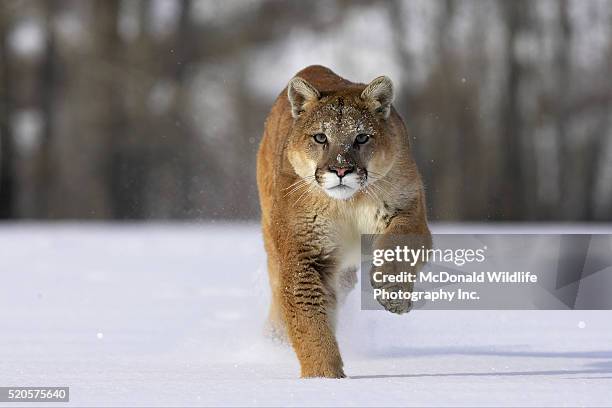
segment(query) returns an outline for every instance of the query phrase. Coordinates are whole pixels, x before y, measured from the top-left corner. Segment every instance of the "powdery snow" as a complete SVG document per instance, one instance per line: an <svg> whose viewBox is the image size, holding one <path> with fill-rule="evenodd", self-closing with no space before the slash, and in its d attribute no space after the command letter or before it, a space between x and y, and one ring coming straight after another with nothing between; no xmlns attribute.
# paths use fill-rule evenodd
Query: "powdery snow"
<svg viewBox="0 0 612 408"><path fill-rule="evenodd" d="M261 333L269 295L265 273L265 256L257 225L139 224L4 224L0 228L0 386L70 386L71 406L295 405L304 406L331 405L501 405L524 406L559 405L612 405L612 312L562 311L416 311L401 317L378 311L360 311L358 292L352 293L340 314L339 338L348 380L299 379L298 362L289 348L264 339ZM450 228L459 232L480 232L476 226Z"/></svg>

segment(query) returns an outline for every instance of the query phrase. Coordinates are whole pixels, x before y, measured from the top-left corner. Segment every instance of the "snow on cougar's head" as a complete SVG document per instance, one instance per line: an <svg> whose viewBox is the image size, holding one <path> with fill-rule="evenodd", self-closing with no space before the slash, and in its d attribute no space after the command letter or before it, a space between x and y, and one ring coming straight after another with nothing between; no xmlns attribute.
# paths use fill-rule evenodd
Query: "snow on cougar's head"
<svg viewBox="0 0 612 408"><path fill-rule="evenodd" d="M287 93L294 119L294 125L289 139L288 156L295 171L305 182L319 187L330 197L340 200L349 199L357 192L376 180L385 176L394 163L396 151L393 147L400 144L392 128L390 117L393 94L393 87L390 78L382 76L375 79L368 85L352 85L335 92L321 92L308 82L300 77L293 78L288 85Z"/></svg>

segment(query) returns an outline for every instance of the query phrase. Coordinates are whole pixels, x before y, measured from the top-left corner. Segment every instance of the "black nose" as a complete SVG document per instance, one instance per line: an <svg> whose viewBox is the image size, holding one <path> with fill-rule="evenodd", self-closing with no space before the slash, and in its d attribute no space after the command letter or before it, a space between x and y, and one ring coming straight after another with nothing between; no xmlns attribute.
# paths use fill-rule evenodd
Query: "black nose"
<svg viewBox="0 0 612 408"><path fill-rule="evenodd" d="M341 178L345 176L345 175L353 172L355 168L353 167L355 166L330 166L329 169L332 172L336 173L339 178Z"/></svg>

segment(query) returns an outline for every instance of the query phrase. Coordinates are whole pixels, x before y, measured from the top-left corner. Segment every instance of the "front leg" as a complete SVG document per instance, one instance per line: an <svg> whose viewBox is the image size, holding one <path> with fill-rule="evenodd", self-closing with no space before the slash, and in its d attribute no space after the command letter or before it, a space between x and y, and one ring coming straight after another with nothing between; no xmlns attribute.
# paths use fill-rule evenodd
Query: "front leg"
<svg viewBox="0 0 612 408"><path fill-rule="evenodd" d="M394 249L400 243L414 249L430 249L432 245L431 235L426 222L424 211L408 211L395 214L388 222L383 234L377 237L373 244L374 249ZM397 276L404 271L417 276L423 264L419 261L413 266L409 264L401 264L397 262L388 262L380 267L372 268L370 278L373 289L384 289L388 292L412 292L414 284L410 282L393 283L389 282L378 282L374 280L373 271L381 271L383 276L393 275ZM411 299L384 299L380 297L376 300L387 310L393 313L400 314L408 312L412 306Z"/></svg>
<svg viewBox="0 0 612 408"><path fill-rule="evenodd" d="M331 316L336 305L335 295L323 277L328 267L325 260L321 259L321 255L311 256L306 255L307 250L289 257L283 266L282 286L283 290L283 306L289 337L300 362L302 377L317 377L344 378L343 365L336 339L331 326Z"/></svg>

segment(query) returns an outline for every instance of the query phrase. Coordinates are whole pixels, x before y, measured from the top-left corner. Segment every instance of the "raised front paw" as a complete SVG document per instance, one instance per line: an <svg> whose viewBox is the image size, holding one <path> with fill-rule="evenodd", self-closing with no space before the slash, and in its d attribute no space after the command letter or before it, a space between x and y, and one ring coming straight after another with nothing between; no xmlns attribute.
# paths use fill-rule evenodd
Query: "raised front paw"
<svg viewBox="0 0 612 408"><path fill-rule="evenodd" d="M384 292L375 298L387 311L398 314L403 314L409 312L412 307L412 301L408 297L410 287L408 288L398 286L384 287Z"/></svg>
<svg viewBox="0 0 612 408"><path fill-rule="evenodd" d="M411 293L414 287L412 275L401 271L398 265L394 263L388 263L372 269L370 277L370 282L374 291L375 299L388 311L398 314L407 313L412 308Z"/></svg>

